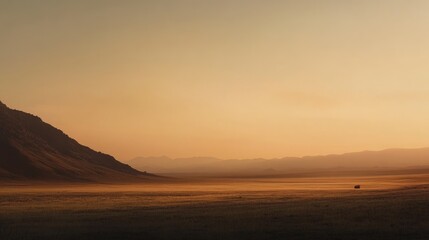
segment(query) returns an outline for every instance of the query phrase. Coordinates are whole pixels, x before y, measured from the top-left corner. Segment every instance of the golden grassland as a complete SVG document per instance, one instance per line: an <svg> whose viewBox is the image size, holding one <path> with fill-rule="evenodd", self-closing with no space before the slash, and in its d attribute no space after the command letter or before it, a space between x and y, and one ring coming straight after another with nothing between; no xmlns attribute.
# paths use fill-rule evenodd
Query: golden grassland
<svg viewBox="0 0 429 240"><path fill-rule="evenodd" d="M202 179L174 180L169 182L136 184L47 185L3 184L0 189L0 239L429 239L429 174L409 174L404 175L357 177L255 178ZM359 184L363 187L358 190L353 189L354 184Z"/></svg>

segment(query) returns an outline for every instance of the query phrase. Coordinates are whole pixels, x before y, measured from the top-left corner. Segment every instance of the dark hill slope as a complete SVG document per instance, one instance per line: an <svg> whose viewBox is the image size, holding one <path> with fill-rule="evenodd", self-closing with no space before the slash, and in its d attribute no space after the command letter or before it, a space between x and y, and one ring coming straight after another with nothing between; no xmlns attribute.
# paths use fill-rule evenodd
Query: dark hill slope
<svg viewBox="0 0 429 240"><path fill-rule="evenodd" d="M80 144L75 140L71 138L58 129L42 121L39 117L21 111L10 109L0 101L0 179L35 180L89 181L131 181L150 178L152 175L142 173L106 154L100 153Z"/></svg>

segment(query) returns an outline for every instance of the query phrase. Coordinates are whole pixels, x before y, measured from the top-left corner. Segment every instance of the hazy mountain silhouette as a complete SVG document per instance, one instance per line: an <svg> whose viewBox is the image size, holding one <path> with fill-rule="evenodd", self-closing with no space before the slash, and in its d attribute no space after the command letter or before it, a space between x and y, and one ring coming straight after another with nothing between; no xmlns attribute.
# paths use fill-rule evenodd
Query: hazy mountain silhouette
<svg viewBox="0 0 429 240"><path fill-rule="evenodd" d="M217 174L227 174L231 175L238 174L268 174L266 175L311 171L332 170L342 171L357 170L361 171L370 170L388 170L408 168L429 168L429 148L423 148L419 149L391 149L379 151L367 151L334 155L299 157L290 157L275 159L235 159L225 160L213 158L182 158L174 159L166 157L158 158L139 157L131 160L129 164L138 169L144 169L156 173L184 173Z"/></svg>
<svg viewBox="0 0 429 240"><path fill-rule="evenodd" d="M82 145L59 130L44 122L38 117L21 111L10 109L4 104L0 102L0 179L31 180L49 180L72 181L132 181L142 179L149 178L153 175L143 173L134 169L131 167L118 161L113 157L100 152L97 152L87 147Z"/></svg>
<svg viewBox="0 0 429 240"><path fill-rule="evenodd" d="M204 157L178 158L174 159L164 156L158 157L138 157L133 159L128 163L137 169L149 169L146 171L162 173L177 172L185 172L194 171L203 172L212 170L216 169L209 169L215 166L223 160L221 160L216 158Z"/></svg>

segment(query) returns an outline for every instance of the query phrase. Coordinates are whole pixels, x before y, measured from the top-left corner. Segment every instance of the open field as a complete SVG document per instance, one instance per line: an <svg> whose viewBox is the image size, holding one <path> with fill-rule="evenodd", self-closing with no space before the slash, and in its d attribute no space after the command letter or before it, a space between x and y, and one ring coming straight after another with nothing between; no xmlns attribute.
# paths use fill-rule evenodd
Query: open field
<svg viewBox="0 0 429 240"><path fill-rule="evenodd" d="M19 184L5 184L0 187L0 239L154 239L362 239L429 239L429 174L405 175L359 177L277 178L238 179L197 179L169 182L132 185L43 185L32 186ZM354 184L361 184L363 189L357 190L353 189Z"/></svg>

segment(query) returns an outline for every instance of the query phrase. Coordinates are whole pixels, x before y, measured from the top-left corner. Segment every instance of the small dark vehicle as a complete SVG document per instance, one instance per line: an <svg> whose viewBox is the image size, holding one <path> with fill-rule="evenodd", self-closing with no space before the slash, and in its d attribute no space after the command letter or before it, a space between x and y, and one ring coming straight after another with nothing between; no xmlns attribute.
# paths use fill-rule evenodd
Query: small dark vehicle
<svg viewBox="0 0 429 240"><path fill-rule="evenodd" d="M355 184L354 189L360 189L362 187L360 185L356 185Z"/></svg>

